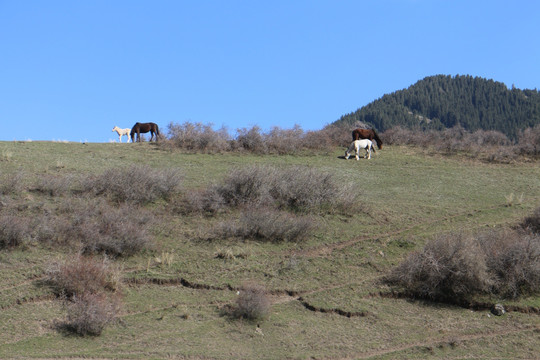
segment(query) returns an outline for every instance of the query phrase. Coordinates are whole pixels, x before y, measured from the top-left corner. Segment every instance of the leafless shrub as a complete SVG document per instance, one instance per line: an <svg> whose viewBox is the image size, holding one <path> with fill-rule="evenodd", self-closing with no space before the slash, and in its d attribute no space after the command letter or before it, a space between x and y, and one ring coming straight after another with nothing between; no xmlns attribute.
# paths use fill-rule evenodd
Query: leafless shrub
<svg viewBox="0 0 540 360"><path fill-rule="evenodd" d="M265 137L265 141L268 151L268 152L282 155L285 154L294 154L301 151L303 143L302 140L303 135L303 131L299 125L295 125L292 129L282 129L276 126L271 129L269 133Z"/></svg>
<svg viewBox="0 0 540 360"><path fill-rule="evenodd" d="M223 184L217 186L216 191L226 203L232 206L237 206L245 204L263 204L272 205L279 208L308 212L319 211L330 211L347 209L355 202L348 184L338 184L331 174L300 166L284 169L269 167L251 166L233 171L224 181Z"/></svg>
<svg viewBox="0 0 540 360"><path fill-rule="evenodd" d="M231 150L230 143L230 136L225 128L216 131L212 129L212 124L205 125L201 123L194 123L186 122L180 125L172 123L168 124L169 140L175 147L189 151L196 152L221 153L222 152Z"/></svg>
<svg viewBox="0 0 540 360"><path fill-rule="evenodd" d="M173 202L172 206L174 212L186 215L193 214L213 215L222 211L226 208L226 202L218 191L217 186L211 186L206 189L196 190L184 193L182 197Z"/></svg>
<svg viewBox="0 0 540 360"><path fill-rule="evenodd" d="M439 237L428 243L422 251L413 252L407 259L394 269L387 278L389 283L401 286L412 295L446 301L464 301L477 294L490 293L500 296L515 298L525 295L534 294L540 292L540 235L519 230L503 230L483 232L476 235L452 234Z"/></svg>
<svg viewBox="0 0 540 360"><path fill-rule="evenodd" d="M486 263L493 280L493 292L506 297L515 298L524 295L537 293L540 289L540 236L511 230L506 230L502 231L497 231L485 232L477 238L486 255Z"/></svg>
<svg viewBox="0 0 540 360"><path fill-rule="evenodd" d="M466 299L474 294L485 291L490 284L490 280L483 251L473 237L462 233L441 236L428 243L422 251L411 253L407 259L394 269L388 278L388 282L400 285L413 295L425 298L448 301L453 301Z"/></svg>
<svg viewBox="0 0 540 360"><path fill-rule="evenodd" d="M27 220L21 217L10 215L0 215L0 249L9 248L13 248L22 245L26 239L30 237L30 231Z"/></svg>
<svg viewBox="0 0 540 360"><path fill-rule="evenodd" d="M106 291L110 292L114 292L118 290L120 286L119 272L111 264L106 258L100 259L78 255L60 263L55 263L51 264L47 272L47 281L57 294L71 298L74 296L86 293L94 294Z"/></svg>
<svg viewBox="0 0 540 360"><path fill-rule="evenodd" d="M226 203L232 206L237 206L250 203L258 203L260 202L271 203L271 199L268 193L268 189L276 170L268 167L256 166L249 166L233 170L224 180L221 185L215 186L215 192L221 196Z"/></svg>
<svg viewBox="0 0 540 360"><path fill-rule="evenodd" d="M267 208L256 208L250 207L242 212L239 222L225 222L218 225L212 229L209 238L219 238L238 237L246 239L273 242L297 242L302 241L309 237L312 231L316 227L313 218L295 216L291 214L276 210Z"/></svg>
<svg viewBox="0 0 540 360"><path fill-rule="evenodd" d="M521 226L525 229L527 229L536 234L540 235L540 207L539 207L529 216L526 217L521 224Z"/></svg>
<svg viewBox="0 0 540 360"><path fill-rule="evenodd" d="M67 317L65 322L61 326L66 330L81 336L99 336L107 325L114 321L121 309L121 303L118 297L109 295L102 293L83 293L74 296L72 300L66 303L67 311Z"/></svg>
<svg viewBox="0 0 540 360"><path fill-rule="evenodd" d="M41 217L36 225L37 236L40 241L56 245L62 245L72 248L77 248L85 254L91 254L104 253L112 257L125 256L130 256L150 246L152 240L148 234L148 228L151 224L153 219L151 214L143 209L129 204L124 204L117 208L102 200L77 199L72 201L67 201L58 209L57 214L52 214Z"/></svg>
<svg viewBox="0 0 540 360"><path fill-rule="evenodd" d="M14 172L16 173L11 173L0 176L0 195L16 194L21 191L22 187L22 181L24 176L22 172Z"/></svg>
<svg viewBox="0 0 540 360"><path fill-rule="evenodd" d="M242 286L236 300L236 306L234 314L235 315L240 318L245 318L251 320L263 319L268 313L270 309L270 301L265 288L261 285L254 283L247 283Z"/></svg>
<svg viewBox="0 0 540 360"><path fill-rule="evenodd" d="M540 124L539 124L532 128L528 128L520 132L519 136L519 140L517 146L518 150L517 150L520 154L525 155L536 157L540 156Z"/></svg>
<svg viewBox="0 0 540 360"><path fill-rule="evenodd" d="M279 207L297 211L311 212L320 211L344 211L350 208L355 200L354 192L350 191L350 184L338 184L333 175L329 173L325 173L311 168L297 166L282 170L273 177L269 192L270 196L275 200Z"/></svg>
<svg viewBox="0 0 540 360"><path fill-rule="evenodd" d="M499 163L510 163L517 160L518 154L515 149L515 147L509 146L502 146L500 147L493 147L488 149L484 149L485 158L488 162Z"/></svg>
<svg viewBox="0 0 540 360"><path fill-rule="evenodd" d="M172 194L178 190L181 182L181 176L178 171L173 169L167 170L159 170L153 169L147 166L132 166L128 168L113 168L106 171L101 175L88 180L85 185L85 191L98 195L105 195L118 202L130 202L138 204L148 203L160 198L167 200Z"/></svg>
<svg viewBox="0 0 540 360"><path fill-rule="evenodd" d="M244 128L238 129L237 132L236 142L240 148L249 151L256 153L263 154L267 152L267 147L265 143L264 138L261 132L263 130L259 127L255 126L250 129Z"/></svg>
<svg viewBox="0 0 540 360"><path fill-rule="evenodd" d="M51 196L59 196L64 195L72 189L74 184L76 180L73 176L59 175L43 175L39 179L32 190Z"/></svg>
<svg viewBox="0 0 540 360"><path fill-rule="evenodd" d="M498 131L490 130L477 130L467 138L468 142L482 146L486 146L499 147L503 146L507 147L512 145L510 141L507 136L502 133Z"/></svg>

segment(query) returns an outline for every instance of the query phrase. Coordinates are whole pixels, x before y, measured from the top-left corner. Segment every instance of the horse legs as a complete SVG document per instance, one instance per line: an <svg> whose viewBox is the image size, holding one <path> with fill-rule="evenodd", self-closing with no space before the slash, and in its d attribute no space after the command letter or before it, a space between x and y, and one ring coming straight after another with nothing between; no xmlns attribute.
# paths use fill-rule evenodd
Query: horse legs
<svg viewBox="0 0 540 360"><path fill-rule="evenodd" d="M363 157L369 159L371 158L371 147L369 146L365 149L366 151L366 155Z"/></svg>

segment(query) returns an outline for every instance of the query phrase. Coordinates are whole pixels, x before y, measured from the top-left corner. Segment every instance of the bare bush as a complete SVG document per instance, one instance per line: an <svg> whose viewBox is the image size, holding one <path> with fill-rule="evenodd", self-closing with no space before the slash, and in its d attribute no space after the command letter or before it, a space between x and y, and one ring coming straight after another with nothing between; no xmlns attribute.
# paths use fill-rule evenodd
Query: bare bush
<svg viewBox="0 0 540 360"><path fill-rule="evenodd" d="M354 192L351 191L350 184L338 184L333 175L329 173L325 173L311 168L297 166L282 170L273 177L269 192L270 196L275 200L279 207L297 211L311 212L318 211L346 211L351 207L355 200Z"/></svg>
<svg viewBox="0 0 540 360"><path fill-rule="evenodd" d="M212 124L205 125L201 123L194 123L186 122L180 125L172 123L168 124L169 139L175 147L189 151L196 152L221 153L222 152L231 150L230 142L231 138L226 129L224 128L216 131L212 129Z"/></svg>
<svg viewBox="0 0 540 360"><path fill-rule="evenodd" d="M403 287L414 296L446 301L458 301L466 299L473 295L486 290L490 286L490 281L483 251L473 237L461 233L441 236L428 243L423 250L409 255L407 259L394 269L388 278L389 282Z"/></svg>
<svg viewBox="0 0 540 360"><path fill-rule="evenodd" d="M257 166L248 166L243 168L233 170L224 180L221 185L215 185L215 194L221 197L225 202L231 206L237 206L250 203L258 203L260 202L269 203L273 202L268 193L269 184L274 176L275 169L267 167Z"/></svg>
<svg viewBox="0 0 540 360"><path fill-rule="evenodd" d="M190 191L185 193L181 199L173 203L173 207L175 212L186 215L197 213L195 214L213 215L222 211L226 208L226 202L219 192L217 186L211 186L206 189Z"/></svg>
<svg viewBox="0 0 540 360"><path fill-rule="evenodd" d="M34 190L50 196L59 196L64 195L70 191L73 187L77 180L73 176L57 175L44 175L39 178L33 189Z"/></svg>
<svg viewBox="0 0 540 360"><path fill-rule="evenodd" d="M255 283L247 283L242 286L236 300L236 308L234 314L238 317L253 320L263 319L268 313L270 309L270 300L264 287Z"/></svg>
<svg viewBox="0 0 540 360"><path fill-rule="evenodd" d="M57 294L71 298L74 296L86 293L96 294L104 291L113 292L118 291L120 284L119 273L105 258L101 259L77 255L61 263L55 263L51 264L47 272L47 281Z"/></svg>
<svg viewBox="0 0 540 360"><path fill-rule="evenodd" d="M540 207L539 207L529 216L526 217L521 224L522 227L536 234L540 235Z"/></svg>
<svg viewBox="0 0 540 360"><path fill-rule="evenodd" d="M237 147L252 152L256 153L263 154L267 152L267 147L264 140L263 134L261 133L262 129L257 126L255 126L250 129L244 128L237 130L237 135L236 139Z"/></svg>
<svg viewBox="0 0 540 360"><path fill-rule="evenodd" d="M519 154L526 155L536 157L540 156L540 123L534 127L525 129L519 133L519 140L517 146Z"/></svg>
<svg viewBox="0 0 540 360"><path fill-rule="evenodd" d="M307 212L344 210L350 208L355 199L350 190L350 184L338 184L332 174L324 173L314 169L299 166L283 169L269 167L251 166L233 171L224 181L221 185L217 185L214 193L220 196L229 206L237 206L245 204L263 204L289 210Z"/></svg>
<svg viewBox="0 0 540 360"><path fill-rule="evenodd" d="M125 256L130 256L150 246L151 239L148 233L148 228L153 220L151 213L133 205L125 204L117 208L110 205L105 201L101 200L77 199L77 201L66 201L58 211L58 214L47 215L40 218L36 226L38 237L40 241L63 245L70 247L76 247L85 254L91 254L104 253L112 257Z"/></svg>
<svg viewBox="0 0 540 360"><path fill-rule="evenodd" d="M273 242L299 242L304 240L310 236L312 231L315 227L315 221L307 217L299 217L277 210L266 208L255 208L251 207L243 211L239 221L235 223L229 222L222 223L218 225L211 231L210 238L223 237L223 238L234 237L238 237L246 239Z"/></svg>
<svg viewBox="0 0 540 360"><path fill-rule="evenodd" d="M65 322L60 325L65 329L81 336L99 336L107 325L114 321L121 309L121 304L118 297L109 295L102 293L83 293L74 296L72 300L66 303L67 311L67 317Z"/></svg>
<svg viewBox="0 0 540 360"><path fill-rule="evenodd" d="M282 129L276 126L273 127L268 134L265 135L265 141L268 152L282 155L285 154L294 154L302 150L302 146L303 144L302 139L303 135L303 131L299 125L295 125L292 129Z"/></svg>
<svg viewBox="0 0 540 360"><path fill-rule="evenodd" d="M334 150L336 146L348 146L351 141L351 127L347 125L336 125L332 124L325 126L322 130L314 131L309 131L305 133L303 141L303 147L312 150L319 150L330 151Z"/></svg>
<svg viewBox="0 0 540 360"><path fill-rule="evenodd" d="M423 250L411 253L405 261L395 268L387 278L388 282L402 287L413 296L426 297L438 300L454 302L461 302L479 294L491 294L513 298L540 292L540 236L520 230L500 230L480 233L474 236L461 234L452 234L439 237L427 244Z"/></svg>
<svg viewBox="0 0 540 360"><path fill-rule="evenodd" d="M524 295L537 293L540 289L540 236L522 233L517 231L506 230L504 231L492 231L481 234L478 239L486 255L486 263L493 280L493 292L504 297L517 298Z"/></svg>
<svg viewBox="0 0 540 360"><path fill-rule="evenodd" d="M16 194L21 191L22 187L22 181L24 176L22 172L18 172L14 173L6 174L0 177L0 194L5 195L12 194Z"/></svg>
<svg viewBox="0 0 540 360"><path fill-rule="evenodd" d="M101 175L86 181L85 187L85 191L90 192L96 195L103 195L108 196L113 200L119 202L130 202L138 204L142 204L151 202L161 198L167 200L174 193L179 190L180 183L182 178L178 171L173 169L167 170L159 170L153 169L147 166L132 166L128 168L113 168L106 171Z"/></svg>
<svg viewBox="0 0 540 360"><path fill-rule="evenodd" d="M7 248L13 248L22 245L26 239L30 237L30 231L27 220L23 218L17 216L7 215L0 215L0 249Z"/></svg>

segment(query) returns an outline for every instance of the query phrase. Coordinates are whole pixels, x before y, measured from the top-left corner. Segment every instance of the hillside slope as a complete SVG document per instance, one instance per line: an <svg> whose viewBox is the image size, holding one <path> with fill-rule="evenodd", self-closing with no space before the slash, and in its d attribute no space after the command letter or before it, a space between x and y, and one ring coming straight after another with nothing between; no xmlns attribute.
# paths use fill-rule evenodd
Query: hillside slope
<svg viewBox="0 0 540 360"><path fill-rule="evenodd" d="M452 127L460 125L466 129L472 131L479 129L500 131L514 140L520 130L540 123L540 93L536 90L508 89L504 83L468 75L456 76L438 75L424 78L408 88L388 94L353 112L342 116L335 124L345 123L350 124L360 121L369 124L381 132L395 126L400 126L409 128L440 129Z"/></svg>

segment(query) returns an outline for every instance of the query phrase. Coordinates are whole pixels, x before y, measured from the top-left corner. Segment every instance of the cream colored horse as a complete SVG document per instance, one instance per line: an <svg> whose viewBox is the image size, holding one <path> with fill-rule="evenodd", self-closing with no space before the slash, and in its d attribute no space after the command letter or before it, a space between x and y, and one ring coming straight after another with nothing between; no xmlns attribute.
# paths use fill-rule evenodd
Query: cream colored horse
<svg viewBox="0 0 540 360"><path fill-rule="evenodd" d="M371 158L371 152L373 148L373 142L368 139L363 139L361 140L357 140L353 141L345 153L345 158L348 159L354 150L356 156L356 160L359 160L359 153L361 148L365 149L366 153L363 157L369 159Z"/></svg>
<svg viewBox="0 0 540 360"><path fill-rule="evenodd" d="M131 129L130 128L122 129L116 126L112 129L113 133L115 131L118 133L119 137L119 142L123 142L121 140L123 135L126 135L128 139L127 142L131 141L130 140L130 133Z"/></svg>

